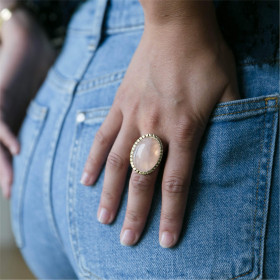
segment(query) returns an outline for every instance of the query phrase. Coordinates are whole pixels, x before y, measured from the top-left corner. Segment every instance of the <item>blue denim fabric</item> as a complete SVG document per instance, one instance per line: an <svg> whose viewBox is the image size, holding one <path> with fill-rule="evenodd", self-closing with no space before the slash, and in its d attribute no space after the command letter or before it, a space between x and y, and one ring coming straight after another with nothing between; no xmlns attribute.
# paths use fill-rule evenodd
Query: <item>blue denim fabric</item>
<svg viewBox="0 0 280 280"><path fill-rule="evenodd" d="M115 95L143 32L144 16L138 0L87 1L72 18L63 50L37 95L30 105L20 133L22 151L14 160L15 175L11 203L11 217L15 239L27 264L39 279L264 279L279 279L279 132L278 128L279 102L278 67L274 64L250 64L246 61L238 61L238 76L242 100L217 104L213 112L198 151L182 233L179 244L173 249L162 249L157 241L161 206L160 173L150 214L143 236L135 247L123 247L118 240L125 214L127 198L126 186L117 218L112 225L102 225L95 219L102 189L104 169L95 187L86 187L80 184L79 180L94 137L109 111Z"/></svg>

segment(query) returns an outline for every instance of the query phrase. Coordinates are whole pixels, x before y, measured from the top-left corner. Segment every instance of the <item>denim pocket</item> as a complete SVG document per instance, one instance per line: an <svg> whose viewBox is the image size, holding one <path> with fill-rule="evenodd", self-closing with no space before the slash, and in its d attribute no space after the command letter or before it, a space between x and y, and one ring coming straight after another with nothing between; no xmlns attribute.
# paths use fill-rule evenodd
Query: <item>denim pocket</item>
<svg viewBox="0 0 280 280"><path fill-rule="evenodd" d="M21 147L20 154L14 157L13 163L14 175L14 180L12 188L11 204L12 222L12 226L17 246L21 249L24 245L23 230L22 226L23 212L23 205L24 193L29 170L29 167L31 163L33 154L35 150L44 124L47 116L48 108L39 104L34 100L30 104L27 110L27 114L22 125L19 135L19 139Z"/></svg>
<svg viewBox="0 0 280 280"><path fill-rule="evenodd" d="M70 239L72 243L73 252L80 269L80 273L79 278L89 277L94 279L98 278L94 273L89 271L86 267L85 260L83 256L83 240L79 240L80 231L82 230L79 217L82 214L86 219L82 219L82 226L87 227L87 220L96 220L95 211L91 208L98 204L99 194L98 196L96 188L82 186L79 181L81 176L83 167L89 154L92 143L96 133L108 114L110 107L104 107L100 108L95 108L77 111L76 118L76 132L73 141L71 157L69 168L68 180L67 207L68 218L70 230ZM78 204L84 201L86 204L90 202L89 208L86 210L81 212L77 212L79 208ZM95 241L88 235L88 241L94 245Z"/></svg>
<svg viewBox="0 0 280 280"><path fill-rule="evenodd" d="M198 268L193 268L192 278L231 279L261 279L263 271L265 237L269 198L273 165L278 118L278 97L276 95L233 101L219 104L213 113L201 144L194 171L188 209L188 216L183 233L183 240L192 240L191 258L197 261Z"/></svg>
<svg viewBox="0 0 280 280"><path fill-rule="evenodd" d="M120 245L119 236L126 210L127 188L125 190L115 222L110 227L97 223L96 214L102 188L104 172L94 187L83 187L79 182L80 176L94 137L109 109L97 109L78 113L76 132L74 139L69 174L68 206L70 231L73 250L80 268L80 277L86 279L95 279L99 277L106 279L245 279L262 279L267 215L271 182L271 178L277 133L278 111L278 98L276 95L233 101L220 104L214 110L199 148L193 174L186 214L180 241L173 249L164 249L159 246L158 234L161 206L160 178L159 178L148 222L142 237L136 246L126 247Z"/></svg>

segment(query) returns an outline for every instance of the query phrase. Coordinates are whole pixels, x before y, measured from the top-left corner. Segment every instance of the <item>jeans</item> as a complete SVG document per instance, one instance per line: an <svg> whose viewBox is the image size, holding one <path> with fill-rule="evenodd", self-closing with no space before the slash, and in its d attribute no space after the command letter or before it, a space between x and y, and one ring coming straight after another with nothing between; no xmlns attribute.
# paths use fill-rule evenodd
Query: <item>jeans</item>
<svg viewBox="0 0 280 280"><path fill-rule="evenodd" d="M125 214L128 190L126 185L116 220L110 225L99 224L96 217L104 176L104 169L94 187L86 187L80 184L81 174L95 135L110 109L116 93L143 32L144 16L138 0L113 0L109 2L104 0L90 0L81 6L71 20L63 49L29 108L20 132L21 153L14 158L14 178L11 201L11 221L16 242L27 264L36 277L43 279L261 279L279 279L279 135L278 127L279 105L278 71L277 64L255 64L238 60L237 71L242 99L218 104L213 111L199 148L196 160L183 228L179 242L174 248L164 249L159 245L158 235L161 205L161 169L157 184L150 214L142 237L135 247L123 247L118 240Z"/></svg>

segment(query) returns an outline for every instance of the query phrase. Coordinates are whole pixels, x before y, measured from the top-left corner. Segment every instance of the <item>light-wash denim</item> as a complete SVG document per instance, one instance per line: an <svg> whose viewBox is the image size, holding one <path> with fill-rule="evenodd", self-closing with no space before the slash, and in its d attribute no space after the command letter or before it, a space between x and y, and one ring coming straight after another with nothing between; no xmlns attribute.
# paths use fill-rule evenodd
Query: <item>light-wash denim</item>
<svg viewBox="0 0 280 280"><path fill-rule="evenodd" d="M27 264L39 279L236 279L279 279L279 132L278 127L279 103L278 64L258 64L238 61L238 77L242 99L218 104L212 114L197 155L182 233L178 245L170 249L159 247L158 236L161 206L161 171L159 176L151 210L143 235L135 247L127 247L120 245L119 236L125 215L127 199L127 186L125 189L116 219L112 225L99 224L96 217L104 176L104 169L96 185L88 188L80 184L81 174L95 135L110 110L114 97L142 35L144 26L143 12L138 0L91 0L82 5L75 14L69 26L64 48L35 98L30 105L20 132L21 153L14 158L15 177L12 190L11 207L11 218L15 239Z"/></svg>

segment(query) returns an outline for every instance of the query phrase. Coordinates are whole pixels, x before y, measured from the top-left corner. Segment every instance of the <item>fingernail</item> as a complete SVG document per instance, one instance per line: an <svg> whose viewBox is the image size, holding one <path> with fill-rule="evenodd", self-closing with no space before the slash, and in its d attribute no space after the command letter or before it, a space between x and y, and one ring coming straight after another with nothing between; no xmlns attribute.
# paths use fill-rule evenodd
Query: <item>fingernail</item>
<svg viewBox="0 0 280 280"><path fill-rule="evenodd" d="M133 231L128 229L127 229L122 233L121 238L121 244L125 246L129 246L134 244L135 240L135 235Z"/></svg>
<svg viewBox="0 0 280 280"><path fill-rule="evenodd" d="M80 183L84 185L88 185L92 183L91 182L90 179L91 181L91 176L86 172L85 171L82 175L80 182Z"/></svg>
<svg viewBox="0 0 280 280"><path fill-rule="evenodd" d="M164 232L163 232L161 236L160 245L164 248L168 248L172 246L174 242L174 236L170 233L166 231Z"/></svg>
<svg viewBox="0 0 280 280"><path fill-rule="evenodd" d="M108 223L110 218L110 214L108 210L104 208L101 208L99 212L98 220L99 222L104 224Z"/></svg>

